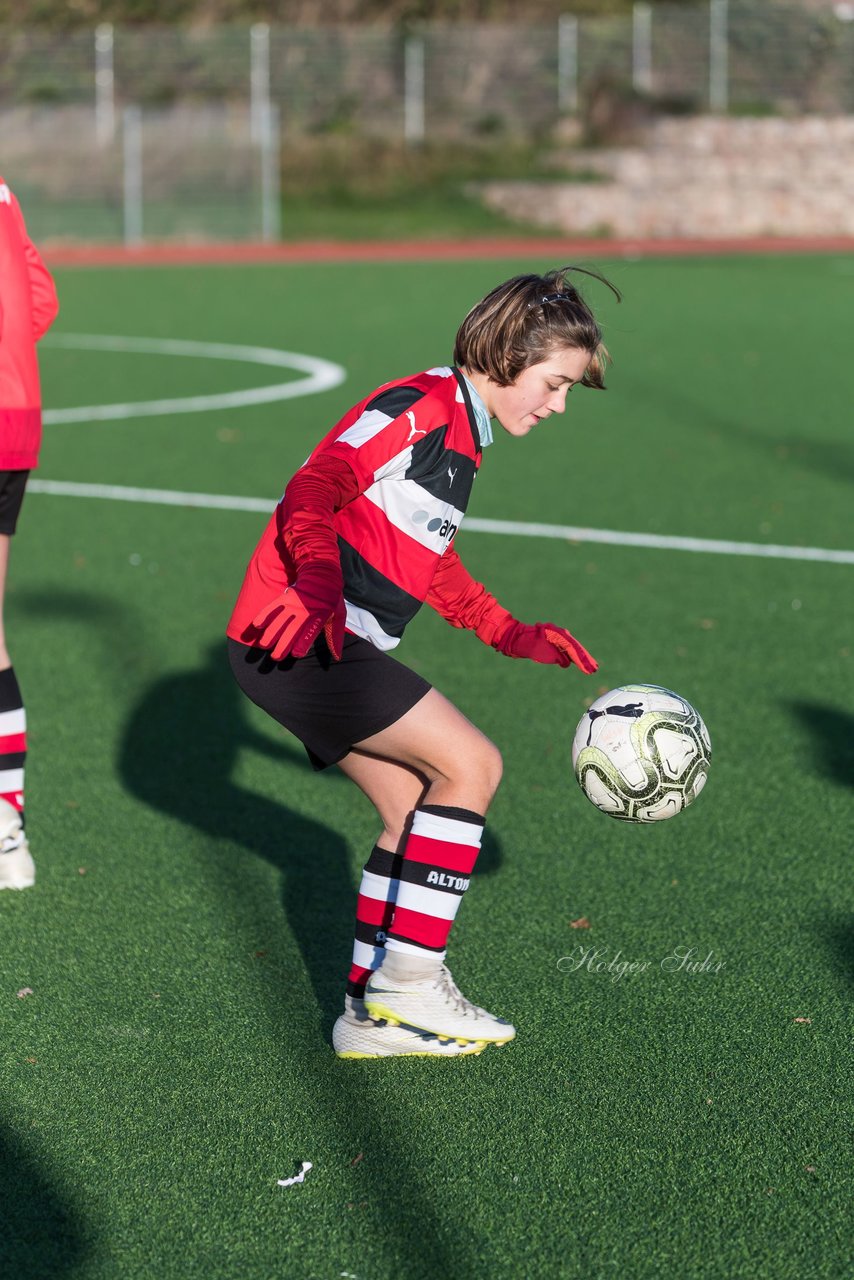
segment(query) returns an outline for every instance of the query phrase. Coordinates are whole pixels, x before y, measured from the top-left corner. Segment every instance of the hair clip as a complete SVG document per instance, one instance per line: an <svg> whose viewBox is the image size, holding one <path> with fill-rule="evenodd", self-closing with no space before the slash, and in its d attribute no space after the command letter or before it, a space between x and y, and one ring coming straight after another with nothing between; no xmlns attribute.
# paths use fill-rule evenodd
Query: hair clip
<svg viewBox="0 0 854 1280"><path fill-rule="evenodd" d="M540 305L557 302L571 302L572 298L570 294L566 292L559 292L543 296L539 301Z"/></svg>

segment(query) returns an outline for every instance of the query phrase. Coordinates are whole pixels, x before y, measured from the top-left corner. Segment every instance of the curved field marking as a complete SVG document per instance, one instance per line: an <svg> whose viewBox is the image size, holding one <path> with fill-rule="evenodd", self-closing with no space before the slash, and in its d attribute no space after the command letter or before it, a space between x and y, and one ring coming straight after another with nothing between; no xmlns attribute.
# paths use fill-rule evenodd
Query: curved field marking
<svg viewBox="0 0 854 1280"><path fill-rule="evenodd" d="M269 348L232 344L178 340L79 334L54 334L44 339L41 345L54 348L161 355L237 361L295 370L305 373L305 377L287 382L217 394L47 410L43 414L43 422L50 425L79 422L115 420L180 413L200 412L268 403L321 392L340 385L347 375L342 366L321 358Z"/></svg>
<svg viewBox="0 0 854 1280"><path fill-rule="evenodd" d="M519 536L548 538L580 543L593 543L667 550L854 565L854 550L843 550L705 539L596 529L581 527L505 521L481 518L468 518L463 525L467 531ZM196 508L254 512L270 515L278 499L260 498L108 485L32 479L28 482L27 491L50 495L102 499Z"/></svg>

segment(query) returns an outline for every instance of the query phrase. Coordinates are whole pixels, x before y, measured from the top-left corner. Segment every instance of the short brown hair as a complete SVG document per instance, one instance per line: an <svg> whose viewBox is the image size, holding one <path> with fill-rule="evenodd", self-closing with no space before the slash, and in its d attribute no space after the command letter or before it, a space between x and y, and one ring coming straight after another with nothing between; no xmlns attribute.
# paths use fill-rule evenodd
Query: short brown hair
<svg viewBox="0 0 854 1280"><path fill-rule="evenodd" d="M572 271L593 277L603 283L620 299L620 291L598 272L577 267L564 267L543 275L519 275L496 287L469 312L456 334L453 359L455 365L485 374L500 386L510 386L525 369L546 359L555 349L572 348L591 352L592 358L580 385L605 389L604 370L611 359L602 339L602 332L590 308L567 277Z"/></svg>

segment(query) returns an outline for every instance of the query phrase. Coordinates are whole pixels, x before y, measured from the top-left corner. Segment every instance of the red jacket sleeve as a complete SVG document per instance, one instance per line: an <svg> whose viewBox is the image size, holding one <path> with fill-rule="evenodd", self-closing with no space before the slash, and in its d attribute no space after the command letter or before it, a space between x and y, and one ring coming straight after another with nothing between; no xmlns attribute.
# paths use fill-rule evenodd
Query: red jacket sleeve
<svg viewBox="0 0 854 1280"><path fill-rule="evenodd" d="M506 626L513 618L483 586L472 578L451 544L440 560L426 599L428 604L432 607L454 627L472 630L484 643L493 645Z"/></svg>
<svg viewBox="0 0 854 1280"><path fill-rule="evenodd" d="M19 228L22 246L27 266L32 306L33 338L37 342L52 324L58 313L58 301L54 282L37 249L28 236L23 215L17 200L10 192L14 215Z"/></svg>

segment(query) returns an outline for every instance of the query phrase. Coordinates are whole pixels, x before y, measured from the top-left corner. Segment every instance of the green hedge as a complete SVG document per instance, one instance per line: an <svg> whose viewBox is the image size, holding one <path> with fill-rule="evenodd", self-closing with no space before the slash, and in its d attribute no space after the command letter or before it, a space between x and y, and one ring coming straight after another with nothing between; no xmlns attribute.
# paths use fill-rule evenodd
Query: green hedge
<svg viewBox="0 0 854 1280"><path fill-rule="evenodd" d="M385 25L403 25L432 20L488 21L493 20L512 21L520 19L518 0L325 0L321 7L309 0L283 0L268 5L254 0L74 0L73 4L65 0L0 0L0 24L11 27L48 26L55 29L88 26L101 22L127 24L210 23L261 20L310 26L343 23L379 23ZM633 0L547 0L527 0L524 15L526 21L558 16L564 12L596 14L630 12ZM696 4L696 0L668 0L672 3Z"/></svg>

